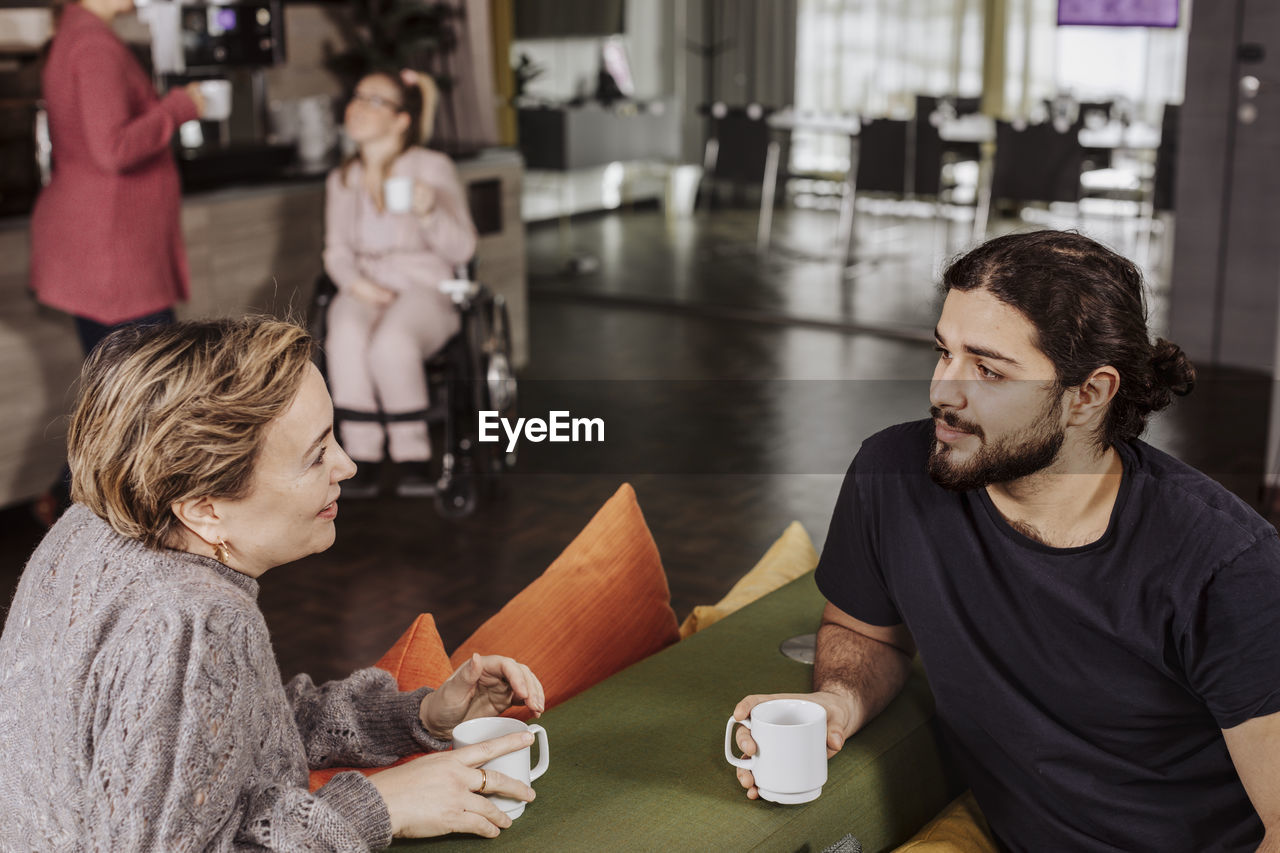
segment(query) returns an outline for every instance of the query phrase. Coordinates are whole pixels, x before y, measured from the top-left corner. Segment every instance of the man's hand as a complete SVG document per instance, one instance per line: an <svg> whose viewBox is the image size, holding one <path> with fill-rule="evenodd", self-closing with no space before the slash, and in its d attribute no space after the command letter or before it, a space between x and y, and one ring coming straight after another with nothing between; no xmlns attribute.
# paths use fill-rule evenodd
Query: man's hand
<svg viewBox="0 0 1280 853"><path fill-rule="evenodd" d="M508 657L472 655L439 689L427 695L420 706L420 719L429 732L436 737L449 738L454 727L465 720L481 717L498 715L514 704L527 705L537 717L545 710L545 699L542 685L527 667Z"/></svg>
<svg viewBox="0 0 1280 853"><path fill-rule="evenodd" d="M855 706L852 697L833 692L817 692L808 694L780 694L747 696L734 708L733 717L737 720L746 720L755 706L767 701L778 699L799 699L817 703L826 710L827 722L827 755L828 759L837 753L854 730ZM757 746L746 727L738 727L735 736L738 747L745 757L756 754ZM747 791L748 799L758 799L759 793L750 770L737 768L738 780Z"/></svg>
<svg viewBox="0 0 1280 853"><path fill-rule="evenodd" d="M841 749L847 738L876 716L901 690L908 678L915 645L905 625L877 626L859 621L828 602L817 634L816 655L813 679L814 694L752 695L742 700L734 710L734 719L745 720L754 706L770 699L797 698L816 702L827 710L828 759ZM736 773L749 798L756 799L759 795L750 771L739 768ZM745 728L739 728L736 736L739 747L746 755L755 754L756 745Z"/></svg>

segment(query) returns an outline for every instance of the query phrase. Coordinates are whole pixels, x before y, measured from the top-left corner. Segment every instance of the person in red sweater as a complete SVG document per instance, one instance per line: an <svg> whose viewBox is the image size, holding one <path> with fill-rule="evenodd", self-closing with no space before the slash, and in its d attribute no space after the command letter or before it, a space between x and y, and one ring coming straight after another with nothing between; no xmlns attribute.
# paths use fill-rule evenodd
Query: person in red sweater
<svg viewBox="0 0 1280 853"><path fill-rule="evenodd" d="M181 237L179 179L169 142L178 125L201 116L204 105L196 83L158 97L147 73L111 28L113 18L133 10L133 0L80 0L63 6L43 74L43 97L47 106L54 164L52 180L38 198L32 215L30 284L39 302L73 315L85 354L111 330L125 324L171 320L173 306L188 296L188 269Z"/></svg>
<svg viewBox="0 0 1280 853"><path fill-rule="evenodd" d="M181 188L169 141L178 126L203 114L204 102L196 82L158 98L150 78L126 45L113 33L111 21L134 8L133 0L80 0L54 6L57 25L43 73L42 86L53 150L52 180L36 200L31 223L30 287L40 303L72 315L86 356L108 333L124 325L173 322L173 306L188 296L188 270L180 223ZM37 518L49 526L69 503L69 473L64 469L62 478L34 504Z"/></svg>

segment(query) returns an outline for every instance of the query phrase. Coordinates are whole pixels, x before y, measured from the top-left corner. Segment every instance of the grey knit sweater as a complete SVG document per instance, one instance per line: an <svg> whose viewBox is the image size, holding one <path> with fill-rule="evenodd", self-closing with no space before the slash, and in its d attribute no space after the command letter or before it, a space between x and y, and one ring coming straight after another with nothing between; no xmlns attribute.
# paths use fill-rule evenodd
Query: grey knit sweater
<svg viewBox="0 0 1280 853"><path fill-rule="evenodd" d="M0 638L0 850L366 850L390 843L390 817L374 786L357 772L341 773L314 794L307 792L308 767L382 765L410 752L446 747L423 729L416 711L425 692L399 693L389 673L371 668L318 687L304 674L282 686L265 623L256 602L258 583L210 559L173 550L156 551L119 535L88 509L77 504L51 529L26 566Z"/></svg>

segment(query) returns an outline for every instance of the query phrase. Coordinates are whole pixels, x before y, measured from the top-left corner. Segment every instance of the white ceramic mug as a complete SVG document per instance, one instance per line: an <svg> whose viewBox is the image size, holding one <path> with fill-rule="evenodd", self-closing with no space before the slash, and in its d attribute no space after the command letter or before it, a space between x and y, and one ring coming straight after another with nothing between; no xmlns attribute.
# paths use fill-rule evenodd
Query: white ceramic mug
<svg viewBox="0 0 1280 853"><path fill-rule="evenodd" d="M525 731L533 732L537 740L539 759L536 765L531 768L531 746L494 759L482 765L482 769L496 771L529 785L546 772L549 765L549 748L546 730L538 724L527 724L519 720L501 717L483 717L465 721L453 729L453 739L455 748L473 745L509 734ZM526 803L512 798L496 795L488 795L494 804L513 820L519 817L525 810Z"/></svg>
<svg viewBox="0 0 1280 853"><path fill-rule="evenodd" d="M761 798L777 803L796 804L812 801L820 795L827 778L826 733L826 711L821 705L807 700L791 699L777 699L764 702L754 707L747 720L739 721L730 716L725 732L725 757L733 766L751 770ZM735 723L742 725L750 730L757 747L756 754L748 758L738 758L733 755L731 741Z"/></svg>
<svg viewBox="0 0 1280 853"><path fill-rule="evenodd" d="M412 177L391 177L386 180L383 187L384 199L384 205L387 211L397 213L408 213L412 207L414 183Z"/></svg>
<svg viewBox="0 0 1280 853"><path fill-rule="evenodd" d="M185 148L200 148L204 143L203 131L198 120L193 120L185 122L179 126L179 137L181 145Z"/></svg>
<svg viewBox="0 0 1280 853"><path fill-rule="evenodd" d="M225 79L204 80L198 85L205 102L205 110L201 118L210 121L223 121L229 118L232 106L232 87L230 81Z"/></svg>

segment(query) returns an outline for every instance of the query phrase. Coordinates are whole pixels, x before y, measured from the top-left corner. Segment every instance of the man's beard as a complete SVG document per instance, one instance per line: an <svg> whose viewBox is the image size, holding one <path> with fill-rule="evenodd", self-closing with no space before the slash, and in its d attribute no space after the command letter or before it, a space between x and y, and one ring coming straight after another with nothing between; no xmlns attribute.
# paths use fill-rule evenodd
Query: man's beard
<svg viewBox="0 0 1280 853"><path fill-rule="evenodd" d="M1060 399L1050 401L1040 417L1026 429L988 444L981 426L963 420L953 412L931 407L930 412L936 420L941 420L951 428L971 433L981 442L976 454L965 464L958 464L951 458L955 450L935 438L928 462L928 471L934 482L946 489L959 492L983 488L994 483L1006 483L1037 473L1050 465L1056 458L1065 438L1065 430L1059 423Z"/></svg>

